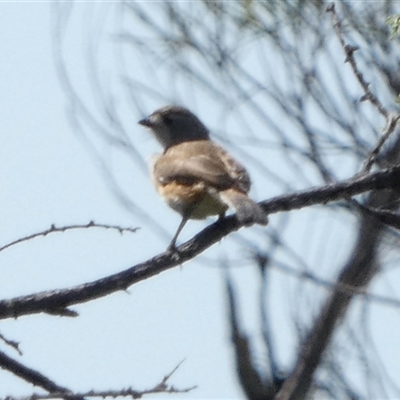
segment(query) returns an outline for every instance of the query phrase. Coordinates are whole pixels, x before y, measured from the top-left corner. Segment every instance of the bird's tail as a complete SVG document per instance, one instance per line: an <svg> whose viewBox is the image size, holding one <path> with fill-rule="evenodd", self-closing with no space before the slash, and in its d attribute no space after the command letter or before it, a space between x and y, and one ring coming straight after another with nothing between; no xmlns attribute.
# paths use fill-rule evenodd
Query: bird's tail
<svg viewBox="0 0 400 400"><path fill-rule="evenodd" d="M237 217L240 222L247 226L253 225L254 224L267 225L268 221L267 214L263 210L260 205L252 200L245 194L234 189L229 189L220 192L220 196L223 201L229 206L236 210Z"/></svg>

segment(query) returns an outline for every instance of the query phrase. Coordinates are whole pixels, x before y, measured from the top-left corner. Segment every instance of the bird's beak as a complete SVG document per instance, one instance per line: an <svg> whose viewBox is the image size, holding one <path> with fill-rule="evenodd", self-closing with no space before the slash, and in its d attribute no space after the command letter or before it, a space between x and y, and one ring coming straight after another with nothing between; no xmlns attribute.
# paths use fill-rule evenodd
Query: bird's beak
<svg viewBox="0 0 400 400"><path fill-rule="evenodd" d="M149 128L153 125L152 124L149 118L145 118L143 119L139 121L138 120L138 124L142 125L146 127L150 127Z"/></svg>

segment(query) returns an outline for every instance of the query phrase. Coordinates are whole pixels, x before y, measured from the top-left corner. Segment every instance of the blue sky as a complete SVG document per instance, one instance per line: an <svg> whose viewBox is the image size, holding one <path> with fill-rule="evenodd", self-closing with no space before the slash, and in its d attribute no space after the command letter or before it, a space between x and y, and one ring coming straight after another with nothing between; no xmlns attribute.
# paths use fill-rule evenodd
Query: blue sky
<svg viewBox="0 0 400 400"><path fill-rule="evenodd" d="M132 199L162 227L163 233L156 232L152 225L122 206L110 188L98 161L89 150L70 118L70 105L57 75L52 47L54 16L51 2L2 3L0 7L0 77L0 113L2 121L0 139L0 186L3 190L0 198L1 244L56 226L94 222L141 228L135 233L120 234L113 230L91 229L54 234L20 244L0 253L0 291L5 298L84 283L122 270L145 260L163 251L181 219L157 197L146 171L128 153L100 140L91 132L88 137L111 170L128 198ZM233 262L236 267L231 271L236 287L240 288L240 312L250 337L260 345L258 302L258 272L251 262L251 253L238 238L241 232L215 246L196 260L135 285L126 293L118 293L74 308L81 315L77 318L65 318L43 315L36 315L1 322L0 332L9 339L19 341L23 357L1 343L2 350L71 389L80 391L127 388L146 389L157 383L181 361L186 360L170 380L176 388L199 387L180 398L244 398L236 381L226 311L223 263ZM288 232L287 238L295 250L301 252L328 277L334 276L331 259L340 264L346 260L347 250L353 241L351 231L343 233L345 218L339 213L333 219L320 209L315 211L304 210L296 214L296 228ZM305 311L307 321L315 315L324 292L321 288L298 303L296 296L306 285L299 289L299 281L277 271L271 290L271 307L274 311L274 330L282 366L290 365L296 346L293 327L286 318L297 307ZM83 99L94 107L90 79L83 56L87 39L82 28L85 14L92 11L89 3L76 4L74 17L69 23L65 51L69 71ZM371 309L375 323L373 333L378 339L386 335L380 350L392 372L399 358L396 337L388 337L386 326L389 320L392 332L399 331L397 311L377 305ZM127 142L133 143L147 163L159 149L148 133L135 122L143 116L120 97L119 110L128 127ZM211 126L223 112L213 115L213 107L201 93L193 96L183 90L178 96ZM29 395L33 389L5 371L0 371L0 398L9 395ZM254 181L253 198L259 200L281 193L278 185L265 185L262 176L255 173L251 164L249 169ZM139 58L131 57L129 67L136 68L145 81L154 78ZM180 240L189 238L209 222L189 222ZM389 274L373 288L390 296L394 293ZM100 53L107 68L113 69L115 53L109 50ZM264 243L263 228L254 227L246 237ZM143 104L143 112L151 113L162 100ZM111 79L103 83L121 92L121 83ZM255 354L262 368L266 356L258 346ZM332 238L330 247L321 245L321 232ZM276 154L271 151L265 159L272 165L277 163ZM90 27L101 22L101 16L91 19ZM239 158L241 149L232 149ZM171 91L166 98L176 95Z"/></svg>
<svg viewBox="0 0 400 400"><path fill-rule="evenodd" d="M142 228L135 234L120 235L117 231L93 229L55 234L27 242L1 253L1 293L5 298L82 283L124 269L160 252L166 247L167 239L156 235L121 206L106 184L100 169L75 133L68 119L68 104L56 73L52 48L52 25L54 21L49 3L0 3L1 65L1 87L0 112L2 119L0 160L2 196L0 209L3 228L0 233L1 244L55 226L84 223L91 221ZM2 322L0 332L8 338L20 342L22 358L2 343L2 350L60 383L75 390L132 388L145 389L157 383L181 361L186 360L171 379L174 386L184 388L195 385L199 387L184 398L235 398L242 395L235 381L225 317L226 309L223 288L223 273L217 268L208 267L206 259L170 271L134 286L126 293L118 293L95 302L75 307L81 316L73 319L36 315ZM168 223L168 231L172 233L180 219L159 200L147 177L141 172L142 202L154 210L161 210L160 219ZM30 394L33 388L3 370L0 374L0 396ZM132 186L130 193L138 196L135 174L129 172L129 160L117 160L121 179L127 187ZM133 135L146 149L145 160L157 151L157 145L140 126L135 126ZM205 223L196 223L188 231L196 232ZM79 87L86 87L83 79Z"/></svg>

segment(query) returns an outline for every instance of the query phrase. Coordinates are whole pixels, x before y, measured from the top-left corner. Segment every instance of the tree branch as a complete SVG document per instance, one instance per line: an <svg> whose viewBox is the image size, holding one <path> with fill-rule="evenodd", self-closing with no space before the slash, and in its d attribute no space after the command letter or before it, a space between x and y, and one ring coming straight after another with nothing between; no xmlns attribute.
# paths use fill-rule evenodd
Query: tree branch
<svg viewBox="0 0 400 400"><path fill-rule="evenodd" d="M210 225L190 240L178 247L178 251L167 251L145 262L136 265L116 274L67 289L62 289L37 293L6 300L0 301L0 319L11 318L43 312L60 315L75 315L73 311L67 309L67 307L99 298L120 290L126 290L129 286L181 264L193 258L229 234L242 227L234 216L229 216ZM265 211L269 214L297 209L319 204L324 204L341 199L347 199L352 196L373 190L391 189L396 190L400 189L400 165L362 177L320 187L274 198L260 203Z"/></svg>
<svg viewBox="0 0 400 400"><path fill-rule="evenodd" d="M361 97L361 101L370 101L377 109L382 116L387 120L389 119L389 113L376 96L372 92L369 87L370 85L364 78L361 72L358 68L357 64L354 57L354 52L358 50L358 46L353 46L345 43L341 23L338 16L336 12L335 4L333 3L327 7L326 11L332 13L332 19L334 28L341 45L346 55L345 62L349 62L354 74L361 86L364 91L364 95Z"/></svg>
<svg viewBox="0 0 400 400"><path fill-rule="evenodd" d="M15 245L20 244L23 242L31 240L41 236L46 236L53 233L62 233L66 231L80 229L84 229L97 228L117 230L121 234L125 232L135 233L139 228L121 227L116 225L100 224L91 221L86 224L77 224L65 226L57 227L53 224L47 229L43 231L37 232L27 236L18 239L8 243L0 247L0 252Z"/></svg>
<svg viewBox="0 0 400 400"><path fill-rule="evenodd" d="M60 395L57 397L66 398L62 395L68 394L70 400L72 396L76 400L83 400L83 397L78 395L70 395L73 393L67 389L63 387L58 385L54 382L39 372L30 368L29 368L0 351L0 368L7 370L13 374L19 377L25 381L42 388L49 392L56 392Z"/></svg>
<svg viewBox="0 0 400 400"><path fill-rule="evenodd" d="M324 352L329 345L338 325L347 311L351 301L357 292L332 291L328 297L309 333L302 344L295 367L284 383L276 398L278 400L305 399L313 385L315 371L322 363ZM382 209L387 212L398 210L400 192L396 190L386 190L384 191L373 191L369 194L365 208L361 216L357 241L353 252L342 269L337 279L337 285L364 290L380 270L380 265L378 255L379 247L386 225L381 218L376 218L373 209ZM385 156L388 163L396 163L399 159L399 146L396 142Z"/></svg>
<svg viewBox="0 0 400 400"><path fill-rule="evenodd" d="M131 388L119 390L96 391L94 390L83 393L74 393L56 384L42 374L27 367L12 359L0 351L0 367L8 370L26 381L43 388L49 392L48 394L34 394L24 397L12 397L8 396L6 400L48 400L62 398L66 400L84 400L85 397L99 397L103 398L108 397L130 397L133 399L138 399L148 394L165 393L186 393L196 388L196 385L185 389L178 389L167 383L170 378L180 366L183 361L181 362L157 384L150 389L139 391Z"/></svg>

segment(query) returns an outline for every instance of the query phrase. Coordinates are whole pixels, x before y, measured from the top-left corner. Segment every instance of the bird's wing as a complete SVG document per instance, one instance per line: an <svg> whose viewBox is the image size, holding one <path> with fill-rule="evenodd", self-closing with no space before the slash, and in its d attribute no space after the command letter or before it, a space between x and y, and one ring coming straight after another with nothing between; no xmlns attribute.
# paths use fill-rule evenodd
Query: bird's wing
<svg viewBox="0 0 400 400"><path fill-rule="evenodd" d="M231 187L234 183L234 181L230 175L225 171L224 164L219 160L215 160L209 157L202 155L182 159L164 156L160 156L156 162L154 168L154 175L157 181L163 184L173 181L177 181L183 184L191 184L202 181L209 185L222 189Z"/></svg>
<svg viewBox="0 0 400 400"><path fill-rule="evenodd" d="M231 188L236 188L241 191L247 193L250 187L250 179L245 169L220 147L214 144L210 147L206 142L203 146L201 142L195 149L193 141L189 146L176 146L165 153L158 158L154 166L154 176L157 181L163 184L173 181L177 181L186 184L190 184L201 181L220 190Z"/></svg>

